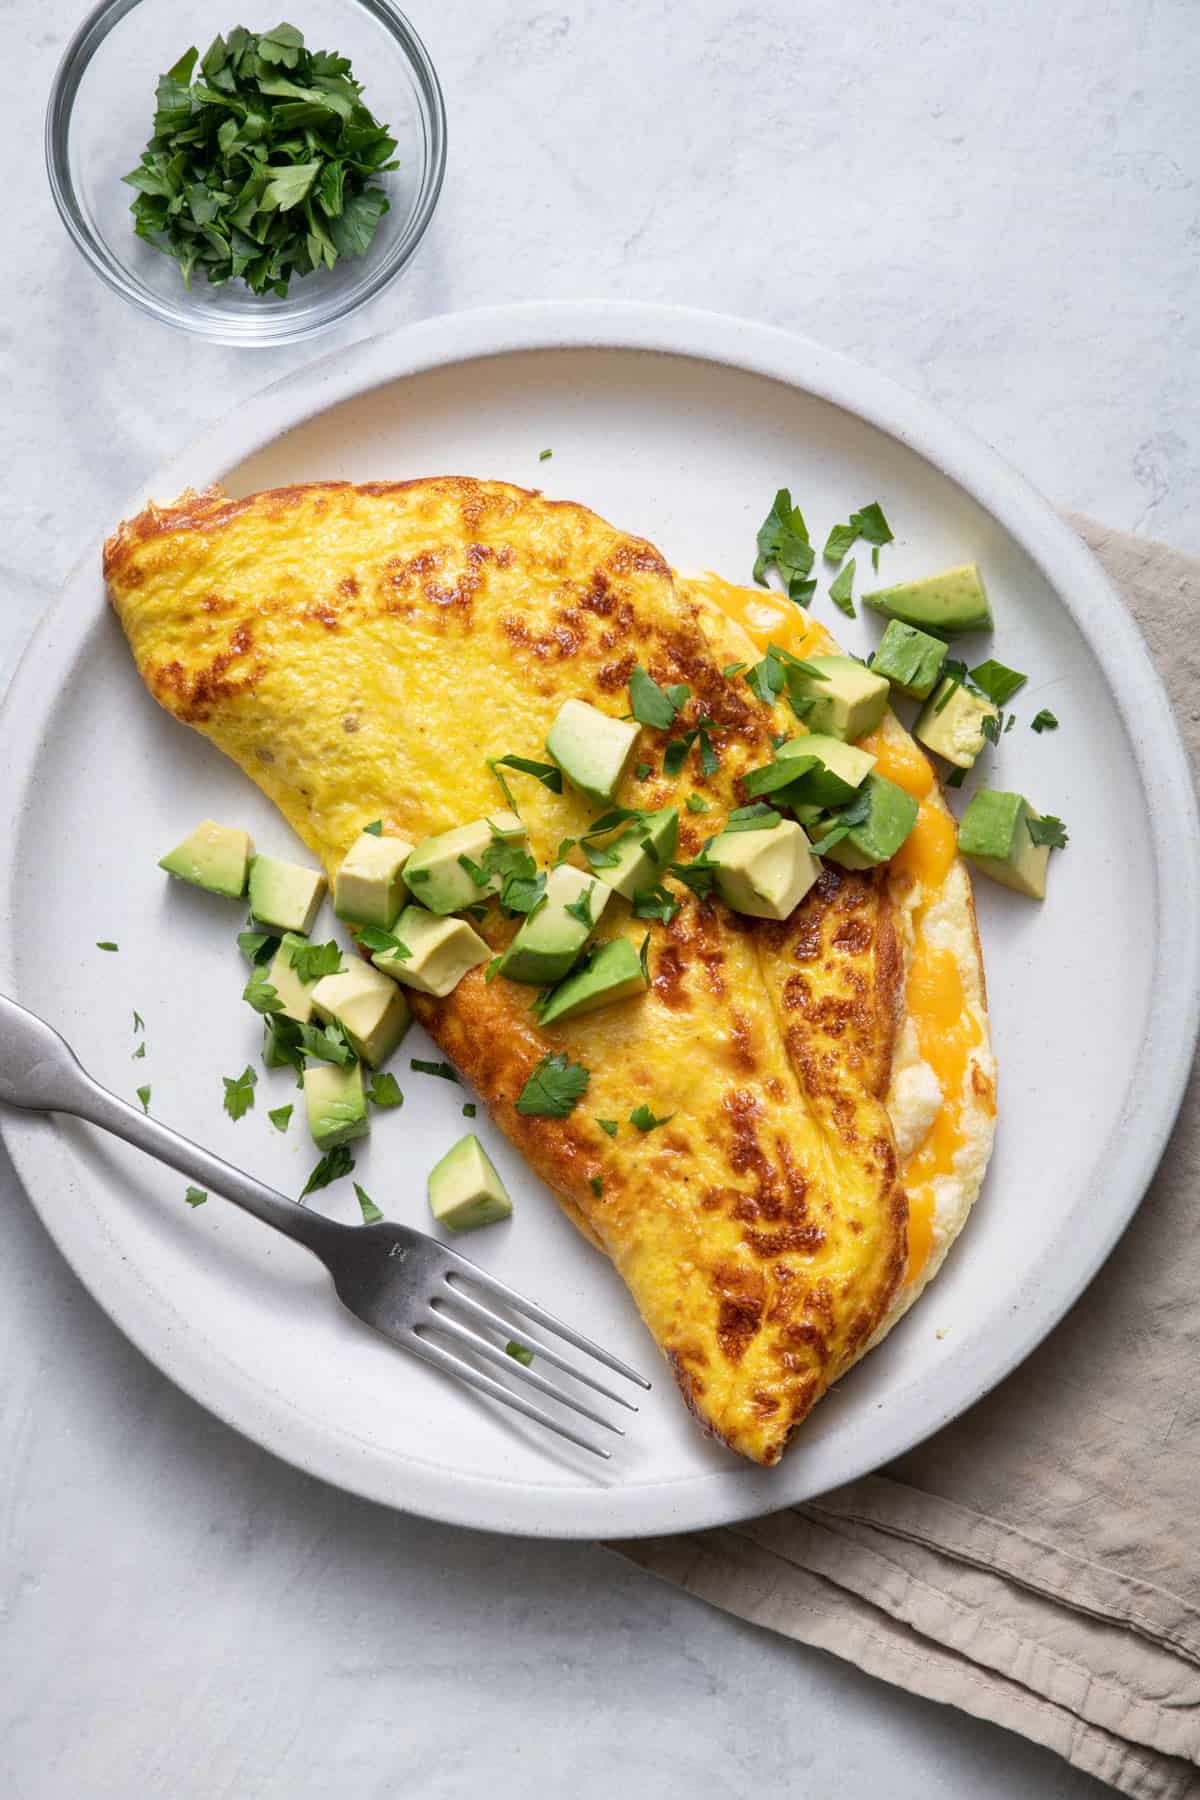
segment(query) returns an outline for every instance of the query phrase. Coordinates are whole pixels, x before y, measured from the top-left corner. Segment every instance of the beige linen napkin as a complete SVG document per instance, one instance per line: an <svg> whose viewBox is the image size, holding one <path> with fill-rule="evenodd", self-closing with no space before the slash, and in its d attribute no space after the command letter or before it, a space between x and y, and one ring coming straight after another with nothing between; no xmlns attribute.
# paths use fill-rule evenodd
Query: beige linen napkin
<svg viewBox="0 0 1200 1800"><path fill-rule="evenodd" d="M743 1618L845 1657L875 1676L1021 1732L1138 1800L1200 1796L1200 1137L1200 1076L1195 1069L1174 1136L1142 1207L1110 1261L1065 1321L1008 1381L956 1423L888 1469L807 1504L733 1529L617 1546L635 1562ZM1200 560L1075 518L1140 624L1171 696L1194 763L1200 758Z"/></svg>

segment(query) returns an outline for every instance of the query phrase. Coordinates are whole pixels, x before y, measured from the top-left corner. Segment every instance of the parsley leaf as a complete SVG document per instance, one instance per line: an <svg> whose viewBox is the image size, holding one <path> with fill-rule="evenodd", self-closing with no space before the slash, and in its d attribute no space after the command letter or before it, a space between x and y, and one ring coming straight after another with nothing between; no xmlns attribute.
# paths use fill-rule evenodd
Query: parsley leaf
<svg viewBox="0 0 1200 1800"><path fill-rule="evenodd" d="M134 1009L133 1014L133 1031L134 1035L144 1032L145 1028L144 1020L138 1012Z"/></svg>
<svg viewBox="0 0 1200 1800"><path fill-rule="evenodd" d="M397 960L408 960L411 956L411 952L394 933L377 927L369 926L356 926L356 934L359 942L371 950L373 954L386 954Z"/></svg>
<svg viewBox="0 0 1200 1800"><path fill-rule="evenodd" d="M378 1222L384 1219L384 1214L370 1198L356 1181L353 1185L360 1205L363 1224L370 1224Z"/></svg>
<svg viewBox="0 0 1200 1800"><path fill-rule="evenodd" d="M663 758L663 774L669 778L677 777L685 762L688 754L698 735L698 728L693 728L680 739L670 741L666 746Z"/></svg>
<svg viewBox="0 0 1200 1800"><path fill-rule="evenodd" d="M111 941L97 941L96 946L100 950L108 952L117 952L119 949L118 943Z"/></svg>
<svg viewBox="0 0 1200 1800"><path fill-rule="evenodd" d="M237 937L238 946L253 964L260 965L269 962L273 957L280 940L279 935L256 930L246 930L239 933Z"/></svg>
<svg viewBox="0 0 1200 1800"><path fill-rule="evenodd" d="M1004 716L1003 712L998 712L981 718L980 725L984 738L993 745L998 744L1002 731Z"/></svg>
<svg viewBox="0 0 1200 1800"><path fill-rule="evenodd" d="M1037 817L1026 815L1026 823L1032 843L1039 846L1048 845L1053 848L1064 848L1068 842L1068 834L1062 820L1052 815Z"/></svg>
<svg viewBox="0 0 1200 1800"><path fill-rule="evenodd" d="M367 1099L380 1108L397 1108L403 1104L403 1095L395 1076L387 1071L374 1074L367 1090Z"/></svg>
<svg viewBox="0 0 1200 1800"><path fill-rule="evenodd" d="M534 1360L534 1353L530 1348L514 1340L509 1340L505 1346L505 1353L524 1366L529 1366Z"/></svg>
<svg viewBox="0 0 1200 1800"><path fill-rule="evenodd" d="M672 725L681 706L687 700L690 690L685 684L678 684L666 691L638 663L629 676L628 689L632 714L636 721L656 729L667 730Z"/></svg>
<svg viewBox="0 0 1200 1800"><path fill-rule="evenodd" d="M751 691L762 704L772 706L782 693L784 685L783 667L778 658L769 651L765 657L747 671L744 678Z"/></svg>
<svg viewBox="0 0 1200 1800"><path fill-rule="evenodd" d="M594 883L581 892L575 901L564 905L565 912L574 918L584 927L590 929L595 922L592 913L592 901L595 885Z"/></svg>
<svg viewBox="0 0 1200 1800"><path fill-rule="evenodd" d="M751 830L774 829L783 823L781 815L768 805L763 803L757 803L733 810L729 815L723 830L723 835Z"/></svg>
<svg viewBox="0 0 1200 1800"><path fill-rule="evenodd" d="M844 566L831 584L829 591L829 597L846 616L853 618L857 616L851 593L856 570L856 559L852 558Z"/></svg>
<svg viewBox="0 0 1200 1800"><path fill-rule="evenodd" d="M185 1200L190 1207L195 1208L206 1203L208 1196L207 1192L194 1185L188 1185L185 1191Z"/></svg>
<svg viewBox="0 0 1200 1800"><path fill-rule="evenodd" d="M311 984L326 976L340 973L342 965L342 952L335 940L322 945L307 944L293 947L290 954L290 962L299 979L306 984Z"/></svg>
<svg viewBox="0 0 1200 1800"><path fill-rule="evenodd" d="M1004 665L992 658L970 670L970 680L998 707L1002 707L1026 682L1027 676Z"/></svg>
<svg viewBox="0 0 1200 1800"><path fill-rule="evenodd" d="M715 885L715 867L708 862L706 850L689 864L670 863L670 872L694 893L701 897L710 893Z"/></svg>
<svg viewBox="0 0 1200 1800"><path fill-rule="evenodd" d="M499 765L532 776L550 791L559 795L563 790L563 779L561 770L554 765L510 754L487 761L488 765L494 772Z"/></svg>
<svg viewBox="0 0 1200 1800"><path fill-rule="evenodd" d="M732 679L748 666L743 662L733 662L722 668L722 674L725 679Z"/></svg>
<svg viewBox="0 0 1200 1800"><path fill-rule="evenodd" d="M356 1062L357 1057L339 1024L331 1021L323 1030L309 1024L299 1024L298 1029L298 1042L305 1053L318 1059L342 1067L347 1067Z"/></svg>
<svg viewBox="0 0 1200 1800"><path fill-rule="evenodd" d="M786 586L789 597L802 605L806 604L815 588L815 581L807 581L814 557L805 522L799 508L793 507L789 490L782 488L777 492L771 508L757 533L758 554L753 567L753 578L758 585L767 586L766 571L773 563Z"/></svg>
<svg viewBox="0 0 1200 1800"><path fill-rule="evenodd" d="M597 1118L596 1123L608 1136L615 1138L618 1132L620 1122L613 1120Z"/></svg>
<svg viewBox="0 0 1200 1800"><path fill-rule="evenodd" d="M668 926L680 910L680 902L660 883L638 894L633 904L633 917L656 920Z"/></svg>
<svg viewBox="0 0 1200 1800"><path fill-rule="evenodd" d="M693 792L686 795L686 806L688 811L699 814L706 813L709 809L708 801L698 794Z"/></svg>
<svg viewBox="0 0 1200 1800"><path fill-rule="evenodd" d="M410 1068L414 1071L441 1078L454 1083L458 1083L458 1076L451 1066L445 1061L432 1061L417 1059L410 1059Z"/></svg>
<svg viewBox="0 0 1200 1800"><path fill-rule="evenodd" d="M382 836L382 822L379 818L361 827L363 832L378 837Z"/></svg>
<svg viewBox="0 0 1200 1800"><path fill-rule="evenodd" d="M286 1132L294 1109L291 1103L269 1111L268 1117L273 1127L281 1132Z"/></svg>
<svg viewBox="0 0 1200 1800"><path fill-rule="evenodd" d="M523 1115L565 1119L575 1108L590 1082L590 1071L579 1064L570 1062L564 1052L543 1057L525 1083L515 1103L516 1110Z"/></svg>
<svg viewBox="0 0 1200 1800"><path fill-rule="evenodd" d="M956 659L947 658L942 666L942 678L948 684L934 706L935 715L939 715L945 709L957 688L967 679L968 671L965 663Z"/></svg>
<svg viewBox="0 0 1200 1800"><path fill-rule="evenodd" d="M151 1089L150 1085L137 1087L136 1091L137 1097L142 1105L144 1113L148 1114L151 1095Z"/></svg>
<svg viewBox="0 0 1200 1800"><path fill-rule="evenodd" d="M645 762L639 762L635 768L635 777L639 782L644 781L649 777L652 772L652 764Z"/></svg>
<svg viewBox="0 0 1200 1800"><path fill-rule="evenodd" d="M539 461L544 461L549 459L552 457L553 453L552 449L548 448L542 450L539 454Z"/></svg>
<svg viewBox="0 0 1200 1800"><path fill-rule="evenodd" d="M1030 723L1033 731L1040 734L1048 730L1055 730L1059 728L1059 722L1053 712L1043 708L1035 716Z"/></svg>
<svg viewBox="0 0 1200 1800"><path fill-rule="evenodd" d="M839 563L860 538L875 547L872 558L874 568L878 567L877 551L880 545L893 541L893 535L878 503L874 502L851 514L848 523L836 525L830 530L823 552L824 559Z"/></svg>
<svg viewBox="0 0 1200 1800"><path fill-rule="evenodd" d="M962 787L968 771L964 768L959 767L946 777L944 783L946 787L957 789Z"/></svg>
<svg viewBox="0 0 1200 1800"><path fill-rule="evenodd" d="M603 1190L603 1185L601 1177L597 1176L593 1176L589 1178L589 1185L594 1196L598 1198L601 1197Z"/></svg>
<svg viewBox="0 0 1200 1800"><path fill-rule="evenodd" d="M646 1133L669 1122L675 1115L674 1113L661 1117L656 1117L647 1104L642 1103L631 1112L630 1121L639 1131Z"/></svg>
<svg viewBox="0 0 1200 1800"><path fill-rule="evenodd" d="M804 756L778 760L745 772L741 778L743 788L748 795L755 797L776 792L780 789L789 786L819 764L816 756Z"/></svg>
<svg viewBox="0 0 1200 1800"><path fill-rule="evenodd" d="M347 1145L337 1145L322 1156L313 1169L299 1197L302 1202L309 1194L349 1174L355 1166L354 1159Z"/></svg>
<svg viewBox="0 0 1200 1800"><path fill-rule="evenodd" d="M491 985L497 975L502 959L501 954L492 957L486 966L484 973L485 985Z"/></svg>
<svg viewBox="0 0 1200 1800"><path fill-rule="evenodd" d="M475 1103L467 1102L462 1106L462 1116L474 1119L477 1115L477 1107Z"/></svg>
<svg viewBox="0 0 1200 1800"><path fill-rule="evenodd" d="M137 1060L144 1059L146 1052L146 1046L143 1040L131 1055L131 1060Z"/></svg>
<svg viewBox="0 0 1200 1800"><path fill-rule="evenodd" d="M284 1003L279 997L276 988L268 981L266 968L256 964L243 991L242 998L255 1010L261 1014L277 1013L284 1011Z"/></svg>
<svg viewBox="0 0 1200 1800"><path fill-rule="evenodd" d="M256 1071L248 1064L240 1076L234 1078L222 1077L224 1088L224 1108L232 1120L239 1120L254 1106L254 1091L257 1080Z"/></svg>
<svg viewBox="0 0 1200 1800"><path fill-rule="evenodd" d="M519 844L508 844L498 841L492 843L484 853L483 864L488 876L499 881L499 901L502 909L511 914L530 914L539 906L545 893L546 874L538 870L532 855Z"/></svg>
<svg viewBox="0 0 1200 1800"><path fill-rule="evenodd" d="M267 1016L263 1055L264 1064L269 1068L291 1066L300 1074L304 1068L304 1056L300 1046L300 1025L281 1013Z"/></svg>

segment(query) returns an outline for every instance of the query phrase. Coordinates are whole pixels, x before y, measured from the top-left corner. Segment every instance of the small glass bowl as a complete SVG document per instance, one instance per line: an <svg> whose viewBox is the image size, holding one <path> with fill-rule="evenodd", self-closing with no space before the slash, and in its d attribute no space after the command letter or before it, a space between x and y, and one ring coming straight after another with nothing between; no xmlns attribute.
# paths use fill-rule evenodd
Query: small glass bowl
<svg viewBox="0 0 1200 1800"><path fill-rule="evenodd" d="M236 0L103 0L70 41L54 79L46 118L46 157L52 193L69 234L91 267L124 298L155 318L220 343L267 346L299 341L343 320L382 290L412 259L432 218L443 180L446 152L445 110L440 87L428 54L409 22L390 0L305 0L289 9L277 6L261 19ZM292 280L287 296L255 295L239 280L214 288L198 273L186 287L176 260L136 236L129 208L136 194L120 177L134 169L153 130L156 82L195 43L202 56L212 39L244 21L251 29L268 30L282 11L301 28L307 46L348 56L366 104L397 140L398 168L380 177L390 202L366 254Z"/></svg>

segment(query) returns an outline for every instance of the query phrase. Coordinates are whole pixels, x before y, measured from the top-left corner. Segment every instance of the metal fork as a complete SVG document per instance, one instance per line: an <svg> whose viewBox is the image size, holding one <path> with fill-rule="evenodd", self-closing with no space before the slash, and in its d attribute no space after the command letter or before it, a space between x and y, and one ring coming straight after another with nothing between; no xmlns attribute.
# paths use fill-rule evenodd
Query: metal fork
<svg viewBox="0 0 1200 1800"><path fill-rule="evenodd" d="M509 1354L489 1333L518 1340L538 1360L620 1406L636 1413L635 1403L493 1308L498 1305L521 1315L639 1388L649 1390L651 1383L608 1352L438 1240L405 1226L388 1222L350 1227L331 1221L253 1178L110 1093L88 1075L64 1040L45 1022L9 998L0 995L0 1101L25 1110L69 1113L112 1133L229 1200L315 1254L329 1272L339 1299L359 1319L410 1353L597 1456L609 1458L609 1451L487 1372L487 1365L619 1437L621 1428L576 1396Z"/></svg>

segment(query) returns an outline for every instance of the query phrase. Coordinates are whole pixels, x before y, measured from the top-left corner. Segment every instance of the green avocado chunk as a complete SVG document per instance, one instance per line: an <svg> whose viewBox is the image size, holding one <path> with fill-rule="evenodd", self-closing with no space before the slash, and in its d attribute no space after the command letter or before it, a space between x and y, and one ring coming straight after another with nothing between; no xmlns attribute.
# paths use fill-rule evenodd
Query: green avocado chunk
<svg viewBox="0 0 1200 1800"><path fill-rule="evenodd" d="M443 915L462 910L500 890L501 876L488 868L485 859L494 845L519 845L527 842L527 828L517 815L503 811L422 840L410 853L404 866L404 880L414 900L431 912Z"/></svg>
<svg viewBox="0 0 1200 1800"><path fill-rule="evenodd" d="M473 1230L510 1217L513 1204L495 1168L475 1134L466 1134L432 1168L428 1177L428 1201L433 1218L448 1229L457 1232Z"/></svg>
<svg viewBox="0 0 1200 1800"><path fill-rule="evenodd" d="M600 881L565 862L550 870L542 903L528 914L500 961L498 972L512 981L538 985L562 979L574 965L602 914L612 891Z"/></svg>
<svg viewBox="0 0 1200 1800"><path fill-rule="evenodd" d="M992 615L982 577L976 563L969 563L921 579L862 595L863 604L882 615L917 627L930 626L950 634L992 627Z"/></svg>
<svg viewBox="0 0 1200 1800"><path fill-rule="evenodd" d="M821 854L848 869L861 870L882 864L895 855L911 831L919 812L917 799L891 781L872 773L867 778L865 785L867 813L863 821L850 827L848 835ZM830 825L838 822L835 813L829 820Z"/></svg>
<svg viewBox="0 0 1200 1800"><path fill-rule="evenodd" d="M852 741L870 732L878 725L886 710L890 691L887 681L851 657L838 655L808 657L807 662L823 678L806 684L805 695L813 701L805 719L812 733L832 736L843 741Z"/></svg>
<svg viewBox="0 0 1200 1800"><path fill-rule="evenodd" d="M265 855L256 855L251 861L249 873L249 903L252 916L258 922L307 936L312 928L326 892L326 880L320 872Z"/></svg>
<svg viewBox="0 0 1200 1800"><path fill-rule="evenodd" d="M910 698L925 700L929 696L940 675L947 653L947 646L943 641L897 619L891 619L888 624L872 661L873 670L887 679L893 688Z"/></svg>
<svg viewBox="0 0 1200 1800"><path fill-rule="evenodd" d="M418 991L442 997L450 993L469 970L488 960L490 953L487 945L465 920L435 915L418 906L409 905L402 912L393 929L393 934L410 953L405 959L389 949L378 952L372 958L375 967L391 978Z"/></svg>
<svg viewBox="0 0 1200 1800"><path fill-rule="evenodd" d="M409 891L402 871L414 847L406 838L363 831L351 847L335 875L333 890L334 914L347 922L390 930Z"/></svg>
<svg viewBox="0 0 1200 1800"><path fill-rule="evenodd" d="M637 950L627 938L616 938L596 947L584 963L559 983L538 1010L538 1022L544 1026L565 1021L609 1004L643 993L649 984Z"/></svg>
<svg viewBox="0 0 1200 1800"><path fill-rule="evenodd" d="M972 798L959 824L958 847L974 866L997 882L1031 898L1042 900L1045 894L1050 846L1035 844L1028 828L1028 821L1039 818L1021 794L981 788Z"/></svg>
<svg viewBox="0 0 1200 1800"><path fill-rule="evenodd" d="M295 933L289 932L284 934L268 969L267 980L274 989L282 1005L283 1015L303 1024L309 1023L313 1010L313 992L320 978L309 981L303 980L291 961L294 951L308 948L308 940Z"/></svg>
<svg viewBox="0 0 1200 1800"><path fill-rule="evenodd" d="M321 1062L311 1064L304 1070L303 1085L308 1124L314 1143L324 1151L368 1135L369 1124L361 1063L341 1067Z"/></svg>
<svg viewBox="0 0 1200 1800"><path fill-rule="evenodd" d="M812 853L808 836L798 824L782 819L772 828L722 832L706 848L707 861L716 867L715 882L717 893L731 909L747 916L780 920L786 919L820 874L821 864Z"/></svg>
<svg viewBox="0 0 1200 1800"><path fill-rule="evenodd" d="M913 726L913 734L922 744L959 768L970 769L986 742L984 720L998 717L998 709L990 700L961 683L956 686L948 676L937 687L924 705Z"/></svg>
<svg viewBox="0 0 1200 1800"><path fill-rule="evenodd" d="M372 1068L377 1068L391 1056L410 1025L412 1016L406 997L398 985L371 965L355 960L349 968L318 980L311 991L311 1005L323 1022L336 1021L343 1029L356 1054Z"/></svg>
<svg viewBox="0 0 1200 1800"><path fill-rule="evenodd" d="M635 821L605 847L618 858L616 864L596 870L596 875L608 888L632 901L661 880L662 872L675 853L678 841L678 810L667 807Z"/></svg>
<svg viewBox="0 0 1200 1800"><path fill-rule="evenodd" d="M545 740L546 748L573 787L598 804L610 804L625 772L638 739L640 727L637 722L612 718L587 702L571 699L563 704Z"/></svg>
<svg viewBox="0 0 1200 1800"><path fill-rule="evenodd" d="M204 820L178 845L159 860L159 867L174 876L206 890L229 898L238 898L245 894L250 863L254 855L254 847L248 832L223 826L211 820Z"/></svg>
<svg viewBox="0 0 1200 1800"><path fill-rule="evenodd" d="M774 799L794 809L798 806L835 806L851 800L875 765L876 759L874 755L830 735L815 733L790 740L779 746L776 752L777 762L793 761L800 758L817 758L817 766L806 771L794 782L775 793Z"/></svg>

